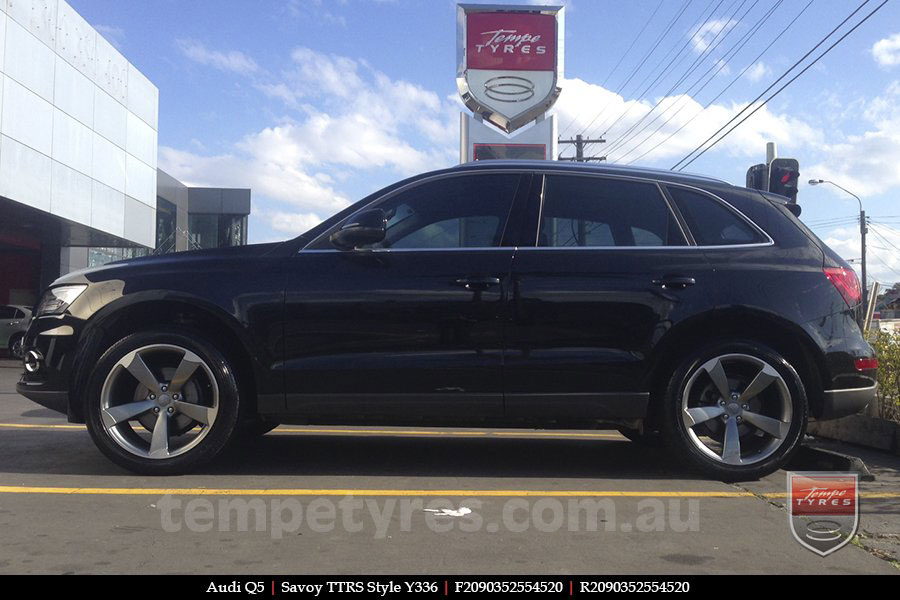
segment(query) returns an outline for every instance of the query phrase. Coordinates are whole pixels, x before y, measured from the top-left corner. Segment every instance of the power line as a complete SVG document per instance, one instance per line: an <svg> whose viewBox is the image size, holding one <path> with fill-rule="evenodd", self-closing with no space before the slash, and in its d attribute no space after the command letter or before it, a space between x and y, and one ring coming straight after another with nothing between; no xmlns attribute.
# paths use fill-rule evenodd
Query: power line
<svg viewBox="0 0 900 600"><path fill-rule="evenodd" d="M660 98L650 111L623 133L621 137L607 150L607 155L619 150L633 140L672 108L674 104L661 111L652 119L637 130L634 130L648 117L669 97L681 83L688 79L702 64L704 60L714 52L728 37L737 26L726 29L724 25L717 33L715 37L703 52L699 55L685 72ZM725 59L731 52L733 48L745 38L749 39L746 33L738 42L717 61L712 64L683 94L690 94L699 82L720 63L719 72L728 63ZM737 21L741 22L753 10L760 0L754 0L753 4L743 13ZM728 23L732 22L737 13L747 1L739 5L729 18ZM772 15L773 7L768 14ZM718 39L724 31L725 35ZM633 150L623 156L627 156ZM751 29L748 33L755 31ZM675 103L680 102L683 98Z"/></svg>
<svg viewBox="0 0 900 600"><path fill-rule="evenodd" d="M731 82L689 119L677 129L662 140L629 162L631 164L639 160L663 144L676 135L692 122L707 109L736 83L752 66L758 62L761 57L765 55L768 51L793 25L802 16L815 0L809 0L802 10L769 43L753 60L749 62Z"/></svg>
<svg viewBox="0 0 900 600"><path fill-rule="evenodd" d="M810 55L867 4L871 0L864 0L858 7L802 57L797 61L750 103L740 111L701 144L672 166L669 170L673 170L684 162L725 129L774 87ZM773 98L788 85L812 66L848 35L880 9L888 0L884 0L875 10L867 16L812 62L786 84L750 113L749 117ZM731 132L734 127L715 142L678 169L682 170L715 145ZM744 123L746 117L737 124Z"/></svg>
<svg viewBox="0 0 900 600"><path fill-rule="evenodd" d="M727 28L727 24L731 23L737 13L747 0L743 0L727 20L725 24L717 31L713 39L700 53L676 81L643 116L624 131L608 152L619 148L622 144L624 139L652 113L657 109L660 105L674 90L680 84L695 71L706 57L712 53L725 38L733 31L734 27ZM688 38L679 54L694 42L694 37L709 24L715 9L700 27L695 29L695 33ZM627 113L624 113L621 118L610 125L607 130L612 130L615 126ZM657 77L654 83L665 73L669 72L668 65ZM722 33L726 33L722 40L717 40ZM736 1L730 5L729 9L735 6ZM630 104L629 111L634 106ZM760 0L754 0L754 4Z"/></svg>
<svg viewBox="0 0 900 600"><path fill-rule="evenodd" d="M650 16L645 22L643 26L634 38L629 46L621 56L616 64L600 85L605 89L606 84L612 75L614 74L625 58L630 52L636 43L641 37L646 29L652 21L663 4L666 0L661 0ZM560 134L562 137L577 120L577 116L569 120L568 124L564 128Z"/></svg>
<svg viewBox="0 0 900 600"><path fill-rule="evenodd" d="M622 112L608 126L605 122L589 133L599 132L602 128L604 136L630 113L634 106L640 102L658 82L674 68L673 63L677 66L683 59L679 59L692 42L694 33L683 42L675 55L659 71L653 81L638 94L633 102L626 102ZM724 1L718 0L718 2L706 16L701 15L688 30L696 33L704 28ZM654 68L649 71L642 81L638 85L639 89L658 69ZM674 49L679 47L679 43L677 42L663 58L657 66L660 66Z"/></svg>
<svg viewBox="0 0 900 600"><path fill-rule="evenodd" d="M647 52L637 66L634 67L626 79L617 89L613 94L620 95L626 86L649 58L656 50L662 41L668 34L684 13L693 0L685 0L681 8L671 20L660 36L656 40L649 51ZM606 111L609 107L608 102L594 117L586 127L582 128L582 131L588 130Z"/></svg>
<svg viewBox="0 0 900 600"><path fill-rule="evenodd" d="M571 144L575 146L576 153L574 157L567 157L559 156L558 160L579 162L604 161L605 157L598 156L584 157L584 148L589 145L599 143L605 143L606 140L601 138L595 139L586 139L579 133L574 139L562 140L557 141L560 144Z"/></svg>
<svg viewBox="0 0 900 600"><path fill-rule="evenodd" d="M725 53L721 59L713 63L683 94L692 99L702 92L734 58L758 32L785 0L777 0L773 6ZM678 105L678 109L667 118L642 140L616 159L617 162L623 160L638 150L688 106L687 99L681 98L660 113L622 144L623 146L633 140L655 122ZM627 163L630 164L643 156L647 152Z"/></svg>

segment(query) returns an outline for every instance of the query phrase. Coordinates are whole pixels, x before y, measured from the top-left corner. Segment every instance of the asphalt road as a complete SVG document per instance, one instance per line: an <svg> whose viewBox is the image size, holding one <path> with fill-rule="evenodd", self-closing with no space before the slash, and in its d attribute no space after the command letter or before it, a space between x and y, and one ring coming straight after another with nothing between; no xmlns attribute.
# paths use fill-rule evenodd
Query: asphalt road
<svg viewBox="0 0 900 600"><path fill-rule="evenodd" d="M791 535L784 507L785 472L736 486L699 478L662 452L644 449L611 432L550 432L284 426L254 442L235 447L207 470L189 476L150 478L132 475L111 464L96 450L84 428L13 393L19 367L7 360L0 365L0 573L210 573L233 574L379 573L506 574L647 573L659 574L756 573L900 574L895 558L900 536L900 479L897 459L887 457L876 467L877 481L861 483L862 547L850 545L823 559L800 546Z"/></svg>

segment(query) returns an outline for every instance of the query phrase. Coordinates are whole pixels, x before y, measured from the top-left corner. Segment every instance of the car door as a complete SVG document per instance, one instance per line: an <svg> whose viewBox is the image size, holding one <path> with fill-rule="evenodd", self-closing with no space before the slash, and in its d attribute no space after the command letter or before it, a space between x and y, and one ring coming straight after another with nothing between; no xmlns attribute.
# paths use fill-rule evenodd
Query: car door
<svg viewBox="0 0 900 600"><path fill-rule="evenodd" d="M503 308L506 302L513 248L504 244L504 233L516 195L525 191L532 175L509 171L442 174L396 189L362 209L382 208L388 217L385 241L356 250L339 250L330 244L328 231L291 259L286 293L284 374L288 412L333 421L346 421L361 417L384 416L395 420L440 417L463 420L502 415Z"/></svg>
<svg viewBox="0 0 900 600"><path fill-rule="evenodd" d="M0 348L5 349L9 343L10 338L12 334L18 331L16 315L17 310L14 306L0 305Z"/></svg>
<svg viewBox="0 0 900 600"><path fill-rule="evenodd" d="M649 396L645 378L652 348L674 323L697 310L709 290L709 269L703 253L689 243L682 224L656 182L607 176L549 173L531 201L530 245L518 248L512 271L511 311L504 370L508 416L568 419L642 418Z"/></svg>

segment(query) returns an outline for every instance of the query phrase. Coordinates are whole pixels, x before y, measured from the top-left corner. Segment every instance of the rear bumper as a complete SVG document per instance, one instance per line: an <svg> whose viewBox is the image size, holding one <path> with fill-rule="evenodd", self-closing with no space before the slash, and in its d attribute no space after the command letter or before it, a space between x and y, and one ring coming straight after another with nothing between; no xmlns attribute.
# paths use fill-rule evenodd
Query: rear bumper
<svg viewBox="0 0 900 600"><path fill-rule="evenodd" d="M833 390L825 390L824 395L823 413L818 419L823 420L834 419L855 414L861 411L876 400L877 384L867 387Z"/></svg>

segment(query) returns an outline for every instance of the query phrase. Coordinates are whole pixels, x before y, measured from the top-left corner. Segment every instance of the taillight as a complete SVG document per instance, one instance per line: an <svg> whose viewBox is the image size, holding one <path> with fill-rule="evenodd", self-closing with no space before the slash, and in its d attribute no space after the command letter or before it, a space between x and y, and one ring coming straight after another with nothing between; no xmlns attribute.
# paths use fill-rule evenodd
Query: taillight
<svg viewBox="0 0 900 600"><path fill-rule="evenodd" d="M854 365L857 371L873 370L878 368L878 362L877 358L862 358L854 360Z"/></svg>
<svg viewBox="0 0 900 600"><path fill-rule="evenodd" d="M861 302L862 295L859 281L854 270L841 267L825 267L824 273L828 279L835 287L849 307L854 308Z"/></svg>

